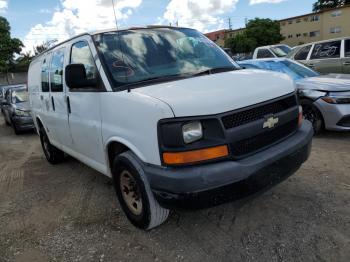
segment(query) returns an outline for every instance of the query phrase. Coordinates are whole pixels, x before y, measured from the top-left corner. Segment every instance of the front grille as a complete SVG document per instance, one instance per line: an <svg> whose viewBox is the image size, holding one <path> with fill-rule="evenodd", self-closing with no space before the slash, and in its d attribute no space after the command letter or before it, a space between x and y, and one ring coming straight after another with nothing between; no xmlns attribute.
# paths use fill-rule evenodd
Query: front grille
<svg viewBox="0 0 350 262"><path fill-rule="evenodd" d="M246 155L271 145L281 140L296 131L298 127L298 120L297 118L287 123L279 126L275 128L262 133L253 137L236 142L231 144L232 153L235 158L242 157Z"/></svg>
<svg viewBox="0 0 350 262"><path fill-rule="evenodd" d="M229 129L243 125L263 118L267 115L272 114L276 114L286 110L297 105L296 97L293 95L286 98L266 104L249 109L222 117L222 121L225 128Z"/></svg>

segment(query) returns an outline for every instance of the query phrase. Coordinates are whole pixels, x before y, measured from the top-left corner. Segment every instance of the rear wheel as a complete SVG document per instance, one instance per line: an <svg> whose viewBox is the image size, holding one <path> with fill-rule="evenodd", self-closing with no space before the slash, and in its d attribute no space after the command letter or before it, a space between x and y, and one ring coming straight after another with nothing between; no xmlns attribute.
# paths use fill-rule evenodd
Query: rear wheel
<svg viewBox="0 0 350 262"><path fill-rule="evenodd" d="M114 185L118 199L123 210L131 223L137 227L145 230L149 230L162 224L167 218L169 214L169 210L161 207L154 197L144 172L135 155L129 151L115 157L113 164L113 177Z"/></svg>
<svg viewBox="0 0 350 262"><path fill-rule="evenodd" d="M40 130L40 139L45 156L48 162L52 164L57 164L63 162L64 158L64 152L60 150L51 144L47 135L44 129L42 127Z"/></svg>
<svg viewBox="0 0 350 262"><path fill-rule="evenodd" d="M319 134L323 129L324 127L324 121L321 112L314 106L312 101L308 100L302 100L301 103L303 110L303 115L305 119L311 122L314 130L315 135Z"/></svg>

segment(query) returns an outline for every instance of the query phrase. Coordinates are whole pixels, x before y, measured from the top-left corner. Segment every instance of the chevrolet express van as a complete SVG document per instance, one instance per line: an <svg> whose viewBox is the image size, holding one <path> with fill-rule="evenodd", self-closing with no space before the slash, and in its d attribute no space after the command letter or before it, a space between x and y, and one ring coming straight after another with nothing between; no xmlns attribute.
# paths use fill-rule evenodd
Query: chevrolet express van
<svg viewBox="0 0 350 262"><path fill-rule="evenodd" d="M166 220L172 207L195 208L214 205L233 199L237 192L256 184L265 185L275 184L295 172L309 156L313 131L310 123L302 119L293 82L289 77L283 74L258 70L243 70L221 49L196 30L185 28L159 27L147 27L105 31L80 35L56 46L36 57L30 65L28 83L32 113L46 158L51 164L63 162L66 153L105 175L113 178L116 193L122 208L129 220L136 226L146 230L156 227Z"/></svg>

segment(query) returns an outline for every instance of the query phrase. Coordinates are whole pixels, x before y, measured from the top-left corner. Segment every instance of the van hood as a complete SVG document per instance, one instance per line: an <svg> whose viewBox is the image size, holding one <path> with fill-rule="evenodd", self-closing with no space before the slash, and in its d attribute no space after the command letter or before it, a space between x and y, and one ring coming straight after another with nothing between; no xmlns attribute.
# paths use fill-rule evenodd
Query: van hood
<svg viewBox="0 0 350 262"><path fill-rule="evenodd" d="M350 77L349 75L341 74L331 74L327 75L324 75L320 76L301 79L296 81L296 84L298 89L309 90L328 91L335 92L350 91Z"/></svg>
<svg viewBox="0 0 350 262"><path fill-rule="evenodd" d="M132 91L158 99L168 104L173 110L175 117L180 117L217 114L249 106L279 97L291 93L295 91L295 86L293 82L287 75L270 71L256 70L248 70L248 69L195 77L177 81L170 82L134 89Z"/></svg>

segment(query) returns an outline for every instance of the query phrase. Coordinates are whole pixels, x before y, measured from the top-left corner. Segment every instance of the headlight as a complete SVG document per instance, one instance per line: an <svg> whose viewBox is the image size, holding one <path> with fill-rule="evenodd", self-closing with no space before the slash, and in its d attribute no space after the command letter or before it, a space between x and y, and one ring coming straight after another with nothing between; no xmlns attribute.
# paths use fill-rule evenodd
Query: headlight
<svg viewBox="0 0 350 262"><path fill-rule="evenodd" d="M196 121L183 125L182 130L184 142L187 144L200 140L203 137L203 133L202 126L200 121Z"/></svg>
<svg viewBox="0 0 350 262"><path fill-rule="evenodd" d="M342 97L338 96L340 97L334 96L324 96L326 97L322 97L321 99L326 102L332 104L350 104L350 97Z"/></svg>
<svg viewBox="0 0 350 262"><path fill-rule="evenodd" d="M15 111L15 115L18 116L30 116L30 112L26 111L24 111L16 109Z"/></svg>

